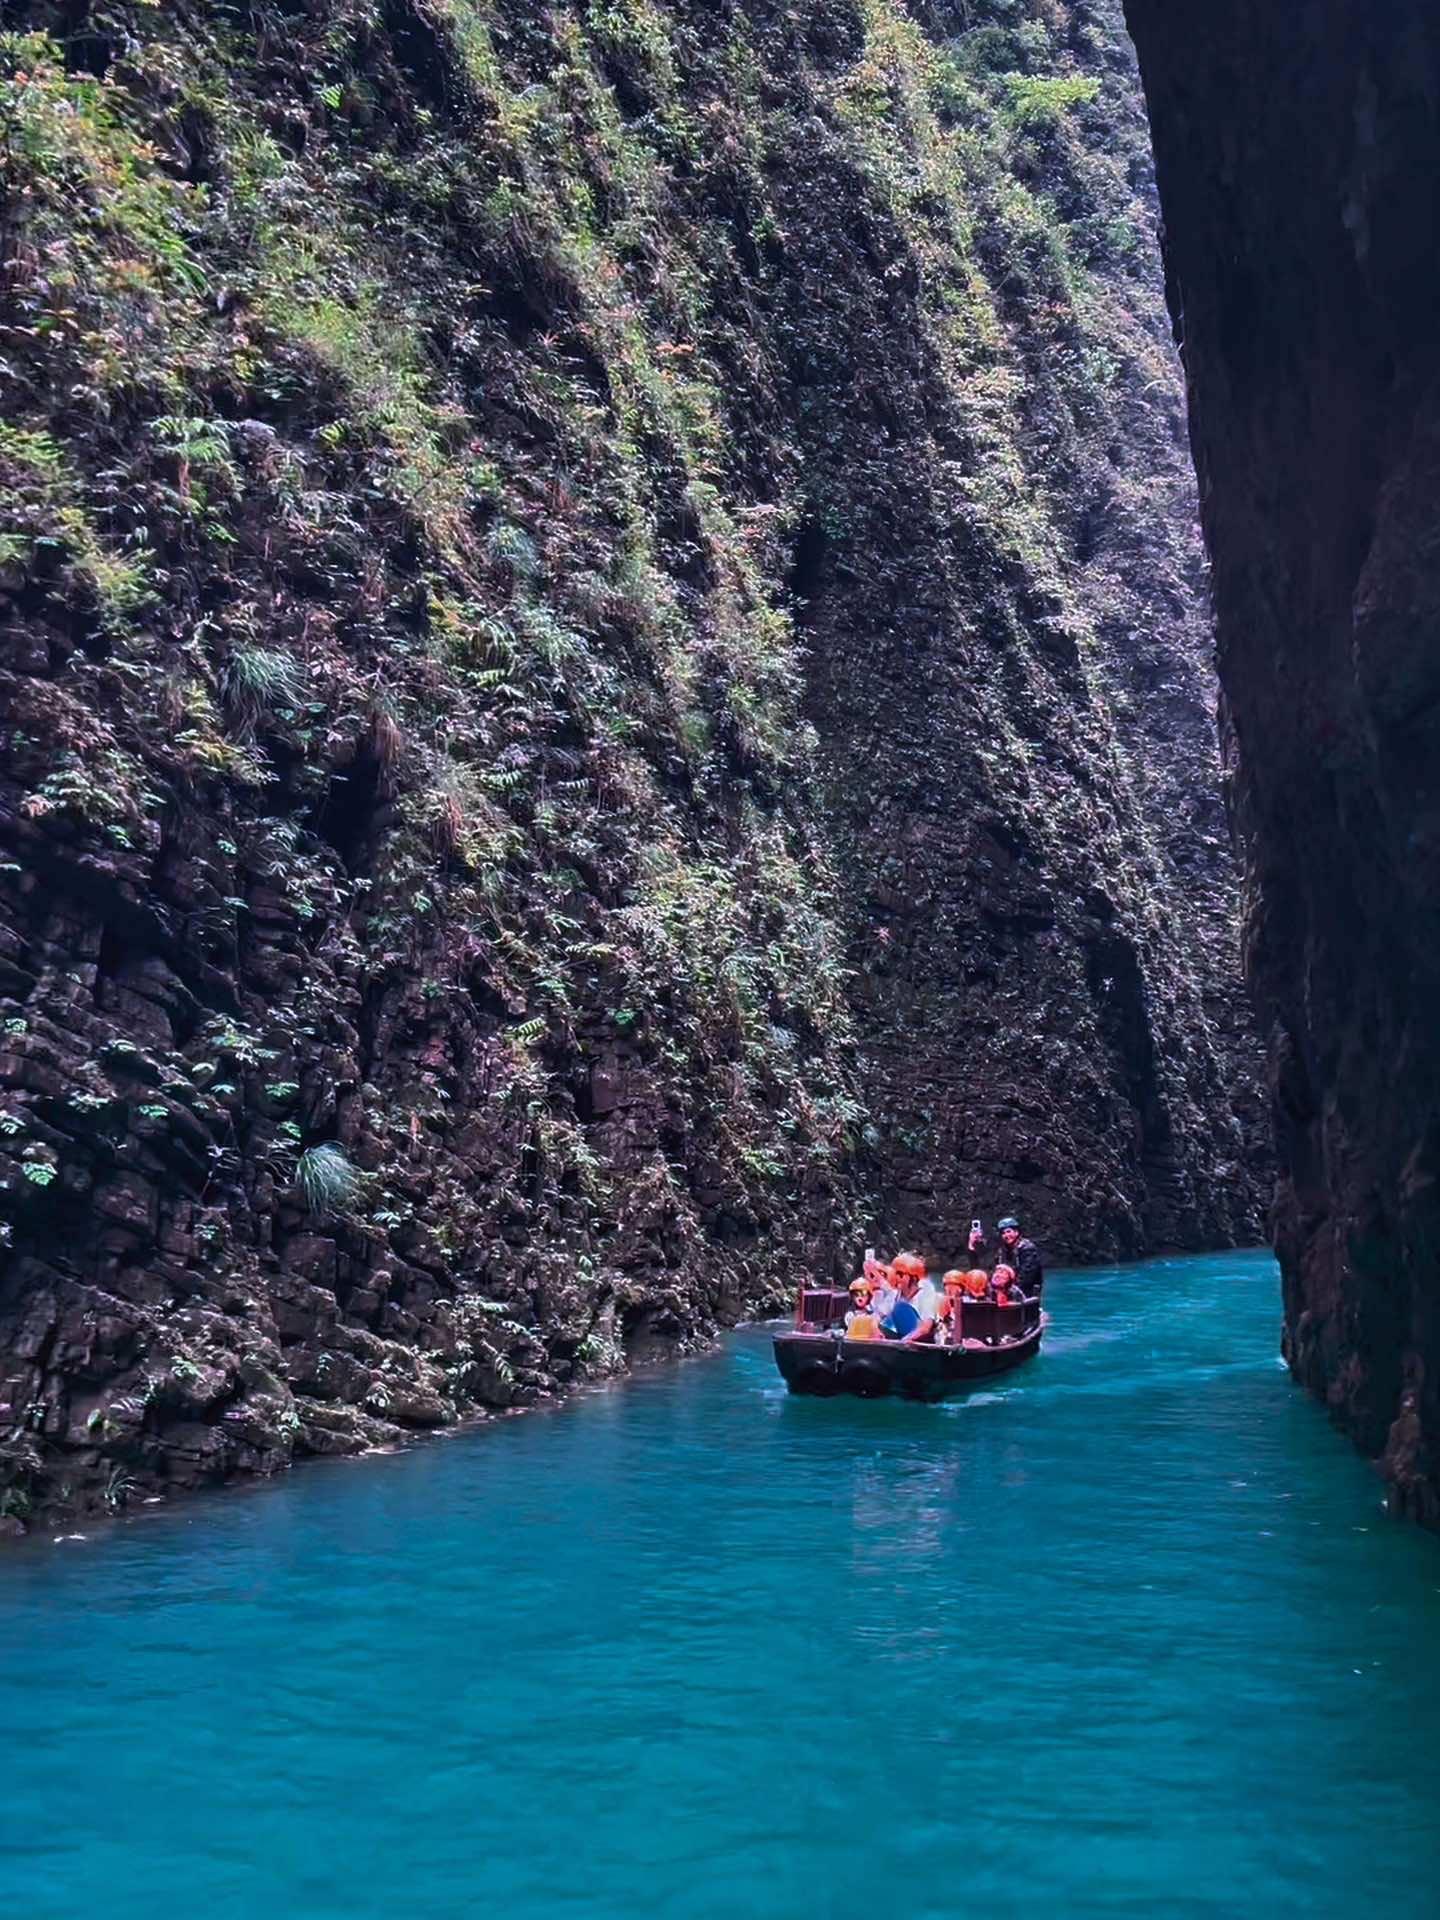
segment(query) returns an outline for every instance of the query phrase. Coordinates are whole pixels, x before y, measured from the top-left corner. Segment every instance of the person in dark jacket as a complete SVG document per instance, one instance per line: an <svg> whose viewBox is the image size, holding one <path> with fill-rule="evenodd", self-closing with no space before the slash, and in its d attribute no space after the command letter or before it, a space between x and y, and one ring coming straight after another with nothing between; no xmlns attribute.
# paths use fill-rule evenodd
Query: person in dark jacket
<svg viewBox="0 0 1440 1920"><path fill-rule="evenodd" d="M1026 1299L1038 1299L1042 1296L1044 1280L1043 1265L1039 1251L1034 1242L1022 1235L1019 1222L1013 1217L1006 1217L999 1222L999 1236L1005 1262L1014 1269L1017 1277L1015 1291Z"/></svg>

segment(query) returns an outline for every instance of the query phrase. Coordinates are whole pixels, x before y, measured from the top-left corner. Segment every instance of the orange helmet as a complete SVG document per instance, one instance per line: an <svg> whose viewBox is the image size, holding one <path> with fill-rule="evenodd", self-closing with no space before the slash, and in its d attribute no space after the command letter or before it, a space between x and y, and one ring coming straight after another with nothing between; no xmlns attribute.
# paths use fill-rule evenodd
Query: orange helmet
<svg viewBox="0 0 1440 1920"><path fill-rule="evenodd" d="M959 1270L950 1270L944 1274L942 1284L947 1293L957 1292L963 1289L965 1275Z"/></svg>
<svg viewBox="0 0 1440 1920"><path fill-rule="evenodd" d="M873 1284L867 1277L861 1276L854 1279L849 1283L848 1290L852 1293L868 1292L873 1291Z"/></svg>
<svg viewBox="0 0 1440 1920"><path fill-rule="evenodd" d="M912 1275L918 1279L923 1279L927 1272L926 1263L919 1255L911 1252L899 1253L892 1264L895 1271Z"/></svg>
<svg viewBox="0 0 1440 1920"><path fill-rule="evenodd" d="M989 1283L988 1278L983 1269L970 1269L962 1275L962 1284L966 1293L977 1298L986 1291Z"/></svg>

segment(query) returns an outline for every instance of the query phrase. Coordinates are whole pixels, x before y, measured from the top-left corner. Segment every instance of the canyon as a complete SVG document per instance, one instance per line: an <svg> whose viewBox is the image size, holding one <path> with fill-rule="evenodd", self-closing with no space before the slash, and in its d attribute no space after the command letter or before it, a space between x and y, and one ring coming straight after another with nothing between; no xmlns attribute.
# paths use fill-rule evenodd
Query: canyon
<svg viewBox="0 0 1440 1920"><path fill-rule="evenodd" d="M284 0L249 6L58 3L7 8L1 120L4 423L0 438L0 1528L47 1520L399 1441L694 1347L882 1236L952 1253L975 1212L1019 1211L1056 1260L1256 1243L1273 1177L1260 1047L1239 978L1239 884L1222 800L1207 572L1160 258L1148 129L1119 1L579 0ZM1333 1078L1279 984L1321 938L1322 822L1344 815L1356 848L1323 906L1397 980L1424 956L1398 947L1350 800L1315 798L1355 741L1308 728L1328 685L1296 644L1265 669L1306 727L1249 708L1232 660L1279 643L1279 587L1247 603L1266 502L1225 489L1185 310L1225 646L1234 806L1247 857L1249 965L1269 1015L1287 1172L1279 1218L1295 1367L1316 1385L1353 1353L1315 1279L1338 1242L1323 1187L1359 1120L1323 1107ZM1327 396L1368 464L1343 474L1301 438L1251 480L1333 473L1337 491L1289 530L1340 569L1385 487L1398 548L1424 471L1422 434L1387 468L1360 388ZM1206 274L1214 213L1183 206L1191 74L1142 18L1178 287ZM1353 1040L1362 1107L1396 1047L1420 1079L1426 1054L1373 1001ZM1194 337L1263 356L1271 335L1244 303L1213 324L1197 294ZM1384 1209L1368 1217L1371 1312L1403 1313ZM1421 631L1399 563L1367 602L1375 632ZM1295 368L1252 444L1324 411ZM1415 647L1403 692L1385 683L1390 732L1425 726L1424 672ZM1358 1390L1373 1451L1388 1442L1393 1380ZM1355 205L1399 209L1380 166ZM1397 1165L1425 1208L1420 1137ZM1246 730L1267 736L1265 772L1251 774Z"/></svg>

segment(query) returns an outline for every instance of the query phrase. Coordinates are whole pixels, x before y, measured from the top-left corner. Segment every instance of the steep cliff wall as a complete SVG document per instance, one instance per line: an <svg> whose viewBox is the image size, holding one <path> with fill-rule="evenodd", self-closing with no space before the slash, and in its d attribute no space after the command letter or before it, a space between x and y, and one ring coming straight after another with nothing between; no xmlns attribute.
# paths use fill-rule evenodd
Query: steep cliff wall
<svg viewBox="0 0 1440 1920"><path fill-rule="evenodd" d="M1128 0L1151 103L1174 302L1191 386L1195 446L1214 568L1235 808L1246 858L1248 969L1266 1016L1282 1175L1278 1221L1290 1365L1390 1475L1400 1506L1440 1524L1440 1289L1435 1282L1440 1236L1440 1001L1440 654L1434 642L1440 576L1435 537L1436 446L1440 446L1440 20L1418 0L1322 0L1305 7L1220 0Z"/></svg>
<svg viewBox="0 0 1440 1920"><path fill-rule="evenodd" d="M1246 1021L1231 985L1235 900L1216 770L1208 614L1180 387L1155 263L1149 149L1131 53L1114 8L1036 6L924 8L927 33L894 9L870 8L867 39L818 82L775 193L791 249L790 304L807 486L796 581L827 800L852 910L861 1033L875 1088L869 1103L894 1218L912 1238L958 1246L977 1202L1018 1207L1057 1251L1090 1256L1243 1240L1256 1232L1267 1181Z"/></svg>
<svg viewBox="0 0 1440 1920"><path fill-rule="evenodd" d="M1249 1066L1230 976L1231 881L1215 816L1200 572L1157 292L1136 86L1111 8L684 1L284 0L242 8L65 2L11 7L4 100L3 708L0 1191L12 1245L0 1290L0 1389L10 1516L271 1468L513 1403L702 1337L885 1220L945 1245L972 1207L1022 1203L1059 1249L1079 1255L1249 1236L1258 1221Z"/></svg>

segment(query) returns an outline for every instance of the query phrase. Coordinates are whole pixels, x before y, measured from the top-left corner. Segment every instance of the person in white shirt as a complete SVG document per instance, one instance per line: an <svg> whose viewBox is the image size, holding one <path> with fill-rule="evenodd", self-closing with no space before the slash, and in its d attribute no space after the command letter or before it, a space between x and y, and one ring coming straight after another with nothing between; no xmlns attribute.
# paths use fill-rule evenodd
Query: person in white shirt
<svg viewBox="0 0 1440 1920"><path fill-rule="evenodd" d="M920 1272L915 1291L908 1296L911 1305L919 1316L919 1325L904 1338L903 1344L930 1343L934 1341L939 1314L940 1291L917 1258L916 1263L920 1265Z"/></svg>
<svg viewBox="0 0 1440 1920"><path fill-rule="evenodd" d="M872 1310L877 1320L883 1320L890 1313L898 1296L893 1280L891 1268L880 1260L866 1260L863 1276L872 1283Z"/></svg>
<svg viewBox="0 0 1440 1920"><path fill-rule="evenodd" d="M924 1260L916 1254L905 1252L897 1255L891 1266L891 1274L899 1297L887 1318L886 1330L890 1337L907 1344L933 1340L939 1307L939 1292L929 1278Z"/></svg>

